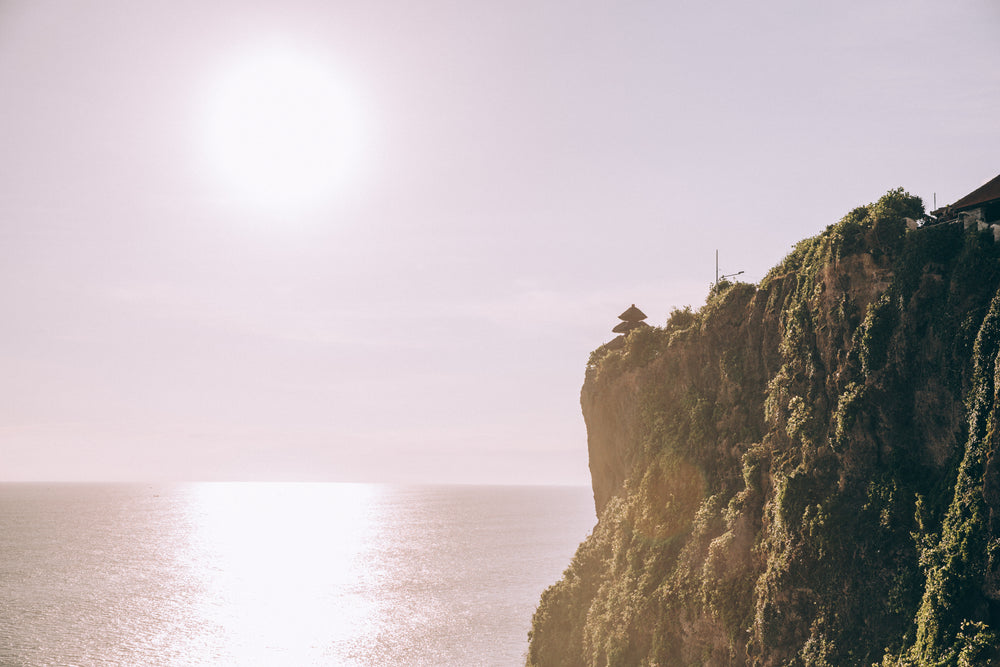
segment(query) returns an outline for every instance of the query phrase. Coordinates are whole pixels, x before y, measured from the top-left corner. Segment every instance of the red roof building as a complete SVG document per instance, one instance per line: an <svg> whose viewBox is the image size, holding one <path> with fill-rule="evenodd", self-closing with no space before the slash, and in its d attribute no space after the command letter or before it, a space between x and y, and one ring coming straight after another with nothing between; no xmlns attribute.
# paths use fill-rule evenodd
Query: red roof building
<svg viewBox="0 0 1000 667"><path fill-rule="evenodd" d="M949 220L961 217L970 222L980 222L988 224L1000 222L1000 174L980 187L950 205L932 212L940 220Z"/></svg>

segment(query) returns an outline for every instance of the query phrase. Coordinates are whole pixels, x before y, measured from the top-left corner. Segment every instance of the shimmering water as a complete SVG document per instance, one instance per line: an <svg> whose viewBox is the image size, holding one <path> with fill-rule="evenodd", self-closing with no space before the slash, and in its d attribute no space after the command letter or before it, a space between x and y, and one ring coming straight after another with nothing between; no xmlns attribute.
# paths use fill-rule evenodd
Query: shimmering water
<svg viewBox="0 0 1000 667"><path fill-rule="evenodd" d="M0 484L0 665L523 665L530 619L542 590L556 580L595 521L590 489L546 487L408 487L338 484L198 484L177 486Z"/></svg>

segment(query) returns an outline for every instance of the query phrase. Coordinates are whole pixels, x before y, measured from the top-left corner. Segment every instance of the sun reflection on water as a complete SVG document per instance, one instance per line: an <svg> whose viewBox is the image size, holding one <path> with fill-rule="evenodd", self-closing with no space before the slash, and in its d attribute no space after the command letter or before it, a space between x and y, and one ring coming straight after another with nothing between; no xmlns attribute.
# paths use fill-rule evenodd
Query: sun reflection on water
<svg viewBox="0 0 1000 667"><path fill-rule="evenodd" d="M373 485L278 484L199 484L190 488L190 519L192 531L191 567L202 589L198 612L202 622L202 640L212 660L230 664L323 664L336 655L338 664L367 633L373 610L364 593L368 579L375 575L364 557L373 533L372 511L381 489Z"/></svg>
<svg viewBox="0 0 1000 667"><path fill-rule="evenodd" d="M347 665L359 667L463 667L481 664L523 664L529 623L541 591L555 580L595 517L589 491L493 487L378 486L333 484L206 484L167 486L99 485L0 485L0 665L118 665L160 667L208 665Z"/></svg>

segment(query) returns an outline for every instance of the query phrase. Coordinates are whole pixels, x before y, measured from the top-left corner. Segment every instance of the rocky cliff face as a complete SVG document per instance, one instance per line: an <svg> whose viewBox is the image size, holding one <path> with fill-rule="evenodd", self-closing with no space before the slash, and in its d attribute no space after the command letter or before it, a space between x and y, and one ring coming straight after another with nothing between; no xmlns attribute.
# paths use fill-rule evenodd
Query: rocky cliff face
<svg viewBox="0 0 1000 667"><path fill-rule="evenodd" d="M854 211L822 234L803 242L758 285L720 285L699 312L675 311L665 326L634 330L621 350L600 348L591 356L581 397L599 522L559 582L545 592L533 621L529 654L530 665L845 665L988 664L1000 658L1000 496L997 359L1000 346L1000 249L990 234L946 224L907 232L904 218L922 215L921 201L899 190Z"/></svg>

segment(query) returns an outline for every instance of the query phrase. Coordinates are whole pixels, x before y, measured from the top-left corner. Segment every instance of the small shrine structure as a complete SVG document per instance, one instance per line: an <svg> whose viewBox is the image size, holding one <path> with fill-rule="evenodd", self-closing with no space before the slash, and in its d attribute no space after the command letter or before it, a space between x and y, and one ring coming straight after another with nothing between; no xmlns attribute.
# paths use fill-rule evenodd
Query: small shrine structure
<svg viewBox="0 0 1000 667"><path fill-rule="evenodd" d="M615 333L626 334L633 329L647 326L649 325L643 321L648 317L633 304L619 316L620 322L611 330Z"/></svg>
<svg viewBox="0 0 1000 667"><path fill-rule="evenodd" d="M634 329L649 326L644 320L648 317L633 304L619 316L620 322L611 330L619 335L609 343L613 350L623 346L625 341L625 336Z"/></svg>

